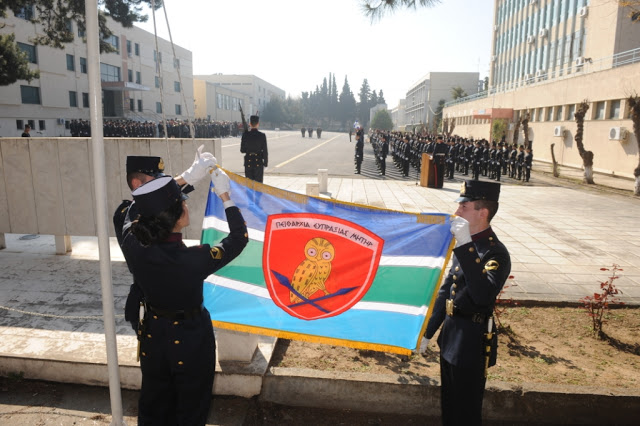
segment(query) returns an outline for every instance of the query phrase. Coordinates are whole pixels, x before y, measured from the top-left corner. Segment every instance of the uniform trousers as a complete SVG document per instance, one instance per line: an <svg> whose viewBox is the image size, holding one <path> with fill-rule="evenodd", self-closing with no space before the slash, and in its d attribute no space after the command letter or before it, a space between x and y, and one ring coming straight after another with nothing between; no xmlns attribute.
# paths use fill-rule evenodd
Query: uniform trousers
<svg viewBox="0 0 640 426"><path fill-rule="evenodd" d="M145 328L141 343L141 357L142 383L139 401L138 426L205 425L211 403L215 368L215 339L209 312L204 308L196 318L181 320L175 320L149 315L145 321Z"/></svg>
<svg viewBox="0 0 640 426"><path fill-rule="evenodd" d="M245 166L245 176L250 179L261 183L263 182L264 169L265 168L261 166L257 167L251 167Z"/></svg>
<svg viewBox="0 0 640 426"><path fill-rule="evenodd" d="M482 409L483 397L486 380L484 376L484 370L482 367L474 368L464 368L455 366L449 363L441 357L440 359L441 379L441 393L442 425L463 425L467 426L476 425L481 425L482 421Z"/></svg>

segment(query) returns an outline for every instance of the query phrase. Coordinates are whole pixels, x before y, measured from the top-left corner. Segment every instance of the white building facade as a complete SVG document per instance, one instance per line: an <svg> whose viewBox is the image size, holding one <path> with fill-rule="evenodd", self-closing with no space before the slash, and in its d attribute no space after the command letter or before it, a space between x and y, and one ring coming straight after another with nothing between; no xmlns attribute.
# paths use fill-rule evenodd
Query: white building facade
<svg viewBox="0 0 640 426"><path fill-rule="evenodd" d="M20 48L28 54L31 69L40 71L40 78L30 81L19 81L11 85L0 87L0 136L10 137L20 136L25 124L31 124L33 136L70 136L69 123L72 119L89 120L89 86L87 72L87 47L82 33L75 22L68 22L76 38L61 49L35 45L32 41L35 36L42 34L42 27L23 18L34 13L29 7L24 14L15 15L9 10L0 33L14 33ZM140 121L161 121L163 110L167 119L183 119L192 118L194 113L193 85L193 65L191 52L178 46L174 46L177 58L173 57L171 42L158 38L159 52L156 51L154 35L137 27L125 28L109 19L108 24L114 35L107 41L118 51L101 54L101 70L103 113L105 119L130 119Z"/></svg>
<svg viewBox="0 0 640 426"><path fill-rule="evenodd" d="M470 73L464 72L431 72L410 87L405 96L405 124L410 125L424 125L429 128L433 121L438 105L441 100L448 101L452 100L452 89L460 86L467 95L476 94L480 86L479 73L475 72Z"/></svg>
<svg viewBox="0 0 640 426"><path fill-rule="evenodd" d="M212 115L213 108L211 106L215 103L217 109L219 104L223 106L222 111L214 112L213 115L224 115L228 105L237 108L234 99L243 99L241 94L245 95L244 101L241 100L243 111L248 121L250 115L258 113L263 110L272 98L277 97L284 101L285 99L285 91L277 87L254 75L240 75L212 74L210 75L196 75L192 77L197 81L201 81L209 83L205 85L201 84L196 85L198 92L197 98L199 99L198 104L206 103L206 107L207 115ZM220 89L211 90L211 85L219 86ZM213 92L216 98L214 102L210 97ZM199 113L200 115L202 110L198 106ZM204 95L201 90L205 90ZM207 116L201 116L202 119Z"/></svg>
<svg viewBox="0 0 640 426"><path fill-rule="evenodd" d="M638 163L638 146L634 135L627 98L640 93L640 23L637 15L632 17L628 8L621 7L617 1L603 0L495 0L494 25L486 30L493 33L490 80L488 91L449 103L445 106L444 117L456 118L455 133L461 136L491 139L491 122L499 117L509 122L506 142L521 144L525 143L522 129L515 135L515 121L529 113L529 140L531 140L535 159L552 162L551 144L558 164L579 168L583 165L575 141L576 130L575 113L580 103L586 100L590 108L585 116L583 141L585 149L594 152L594 171L630 177Z"/></svg>

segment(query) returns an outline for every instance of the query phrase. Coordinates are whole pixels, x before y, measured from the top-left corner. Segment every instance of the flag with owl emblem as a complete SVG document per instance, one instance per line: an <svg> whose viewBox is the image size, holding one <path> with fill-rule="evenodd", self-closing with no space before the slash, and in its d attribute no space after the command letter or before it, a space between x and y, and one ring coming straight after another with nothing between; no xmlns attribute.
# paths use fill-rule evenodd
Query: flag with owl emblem
<svg viewBox="0 0 640 426"><path fill-rule="evenodd" d="M259 334L374 350L408 354L417 347L429 317L451 249L450 215L399 212L288 192L229 173L233 198L245 218L249 232L249 243L238 258L206 279L204 287L204 302L216 327ZM229 231L222 203L217 195L210 193L203 225L202 243L215 243L226 236Z"/></svg>

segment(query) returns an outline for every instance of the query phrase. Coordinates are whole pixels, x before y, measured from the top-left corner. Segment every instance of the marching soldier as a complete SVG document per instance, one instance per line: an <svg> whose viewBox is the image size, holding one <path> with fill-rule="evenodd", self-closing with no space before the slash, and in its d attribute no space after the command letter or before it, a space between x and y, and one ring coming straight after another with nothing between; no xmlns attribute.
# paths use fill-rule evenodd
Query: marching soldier
<svg viewBox="0 0 640 426"><path fill-rule="evenodd" d="M309 127L307 129L309 138L312 138L313 130L313 128Z"/></svg>
<svg viewBox="0 0 640 426"><path fill-rule="evenodd" d="M304 138L305 136L306 128L304 127L301 128L302 137Z"/></svg>
<svg viewBox="0 0 640 426"><path fill-rule="evenodd" d="M518 144L514 143L511 150L509 154L509 175L512 179L516 177L516 165L517 161L516 161L518 153L517 145Z"/></svg>
<svg viewBox="0 0 640 426"><path fill-rule="evenodd" d="M250 117L250 131L242 133L240 152L245 154L244 160L245 172L246 177L261 183L263 182L264 171L268 165L268 152L266 135L258 130L259 126L259 118L256 114Z"/></svg>
<svg viewBox="0 0 640 426"><path fill-rule="evenodd" d="M386 158L388 154L389 148L388 137L386 134L382 136L382 143L380 149L380 153L379 157L380 161L380 174L385 177L386 171Z"/></svg>
<svg viewBox="0 0 640 426"><path fill-rule="evenodd" d="M526 146L528 147L525 149L524 164L524 174L523 178L525 182L529 182L531 172L533 155L530 146Z"/></svg>
<svg viewBox="0 0 640 426"><path fill-rule="evenodd" d="M319 126L316 130L317 138L320 139L321 137L322 130Z"/></svg>
<svg viewBox="0 0 640 426"><path fill-rule="evenodd" d="M361 174L361 166L363 159L363 150L364 146L363 137L360 133L356 133L356 137L355 156L354 161L355 159L355 169L354 174Z"/></svg>
<svg viewBox="0 0 640 426"><path fill-rule="evenodd" d="M516 158L517 176L517 180L521 180L522 178L525 154L523 145L520 145L518 149L518 153Z"/></svg>

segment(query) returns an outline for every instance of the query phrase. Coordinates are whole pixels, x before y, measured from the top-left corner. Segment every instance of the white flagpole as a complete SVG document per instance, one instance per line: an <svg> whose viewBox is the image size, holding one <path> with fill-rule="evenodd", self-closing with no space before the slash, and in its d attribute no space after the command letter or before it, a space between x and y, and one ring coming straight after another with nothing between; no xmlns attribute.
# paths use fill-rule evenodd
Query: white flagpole
<svg viewBox="0 0 640 426"><path fill-rule="evenodd" d="M102 99L101 88L98 13L97 0L85 0L88 68L92 153L93 159L96 205L96 213L102 295L103 315L105 334L112 420L111 425L116 426L125 425L123 414L115 326L114 303L112 287L109 240L107 220L107 207L106 178L104 153Z"/></svg>

